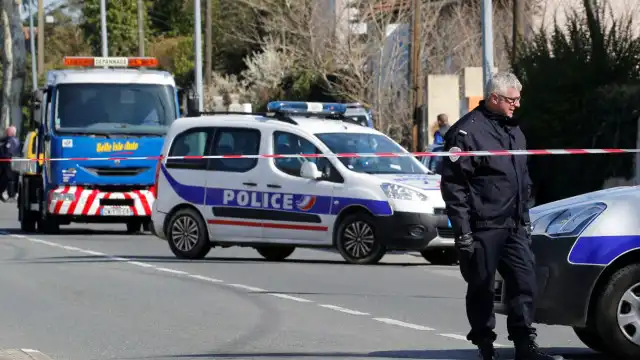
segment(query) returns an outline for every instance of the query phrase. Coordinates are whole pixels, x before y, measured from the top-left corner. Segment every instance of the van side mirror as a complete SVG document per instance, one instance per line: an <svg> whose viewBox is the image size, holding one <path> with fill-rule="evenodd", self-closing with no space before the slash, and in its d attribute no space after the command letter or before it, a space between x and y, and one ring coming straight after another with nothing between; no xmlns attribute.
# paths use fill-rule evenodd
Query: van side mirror
<svg viewBox="0 0 640 360"><path fill-rule="evenodd" d="M42 114L42 103L44 96L44 89L37 89L33 91L32 96L31 103L32 101L31 110L31 120L37 124L41 124Z"/></svg>
<svg viewBox="0 0 640 360"><path fill-rule="evenodd" d="M319 171L316 164L312 162L308 161L303 163L301 169L300 173L301 177L308 179L314 180L318 180L323 178L323 173Z"/></svg>
<svg viewBox="0 0 640 360"><path fill-rule="evenodd" d="M197 94L193 93L192 93L187 96L186 107L187 116L190 117L194 117L199 116L200 112L198 108L199 104L199 99Z"/></svg>

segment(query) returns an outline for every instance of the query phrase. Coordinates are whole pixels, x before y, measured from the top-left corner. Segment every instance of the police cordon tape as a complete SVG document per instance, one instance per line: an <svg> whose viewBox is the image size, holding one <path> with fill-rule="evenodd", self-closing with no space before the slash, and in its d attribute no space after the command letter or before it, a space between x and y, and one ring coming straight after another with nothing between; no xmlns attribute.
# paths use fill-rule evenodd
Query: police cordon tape
<svg viewBox="0 0 640 360"><path fill-rule="evenodd" d="M177 159L238 159L261 158L322 158L326 157L349 158L378 157L407 157L411 156L426 157L436 157L453 156L457 157L466 156L500 156L543 155L572 155L605 154L640 153L640 149L542 149L538 150L498 150L476 151L434 152L403 152L395 153L391 152L371 153L346 153L324 154L267 154L245 155L216 155L194 156L153 156L131 157L94 157L43 158L37 159L22 158L4 159L0 159L0 162L43 161L101 161L144 160Z"/></svg>

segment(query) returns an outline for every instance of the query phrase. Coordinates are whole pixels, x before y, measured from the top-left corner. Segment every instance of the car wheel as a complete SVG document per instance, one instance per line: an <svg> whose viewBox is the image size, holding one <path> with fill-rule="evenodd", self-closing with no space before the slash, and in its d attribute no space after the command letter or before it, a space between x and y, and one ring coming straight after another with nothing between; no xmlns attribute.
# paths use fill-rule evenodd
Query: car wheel
<svg viewBox="0 0 640 360"><path fill-rule="evenodd" d="M172 215L167 226L167 236L169 245L171 250L176 257L183 259L201 259L205 257L211 249L211 244L208 238L208 234L206 225L199 214L194 209L181 209Z"/></svg>
<svg viewBox="0 0 640 360"><path fill-rule="evenodd" d="M282 261L289 257L295 250L295 246L289 246L283 245L281 246L275 245L271 246L265 246L257 247L256 249L259 254L263 256L266 260L271 261Z"/></svg>
<svg viewBox="0 0 640 360"><path fill-rule="evenodd" d="M337 229L335 242L337 249L341 255L348 263L355 264L377 264L387 251L380 239L373 219L370 215L363 213L356 213L345 217L341 222Z"/></svg>
<svg viewBox="0 0 640 360"><path fill-rule="evenodd" d="M420 252L423 258L433 265L454 265L458 263L458 257L457 252L453 249L427 249Z"/></svg>
<svg viewBox="0 0 640 360"><path fill-rule="evenodd" d="M596 327L603 342L608 345L610 351L622 358L633 359L640 359L640 264L634 264L621 269L612 276L599 298L595 319Z"/></svg>
<svg viewBox="0 0 640 360"><path fill-rule="evenodd" d="M589 327L584 328L572 327L576 335L584 345L595 351L603 353L609 352L608 351L602 339L595 328Z"/></svg>

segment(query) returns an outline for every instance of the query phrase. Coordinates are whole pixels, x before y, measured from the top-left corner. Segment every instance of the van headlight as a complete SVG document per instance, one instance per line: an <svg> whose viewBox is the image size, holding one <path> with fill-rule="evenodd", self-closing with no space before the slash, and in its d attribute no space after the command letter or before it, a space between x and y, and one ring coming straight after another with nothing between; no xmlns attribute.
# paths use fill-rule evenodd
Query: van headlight
<svg viewBox="0 0 640 360"><path fill-rule="evenodd" d="M401 200L420 201L427 201L428 197L421 193L405 186L400 185L391 183L381 183L381 188L384 193L388 198L393 199Z"/></svg>
<svg viewBox="0 0 640 360"><path fill-rule="evenodd" d="M583 232L592 221L606 209L606 204L602 203L592 203L563 209L543 216L535 220L532 224L532 234L546 234L552 237L572 236L576 236Z"/></svg>

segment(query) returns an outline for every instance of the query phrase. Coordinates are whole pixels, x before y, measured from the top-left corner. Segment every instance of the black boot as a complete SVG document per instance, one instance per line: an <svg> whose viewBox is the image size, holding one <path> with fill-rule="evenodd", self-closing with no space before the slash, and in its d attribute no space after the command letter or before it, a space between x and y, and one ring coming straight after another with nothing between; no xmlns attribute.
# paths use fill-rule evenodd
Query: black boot
<svg viewBox="0 0 640 360"><path fill-rule="evenodd" d="M534 339L523 339L525 340L515 342L515 356L514 360L563 360L563 356L553 356L545 353L540 350L538 345Z"/></svg>
<svg viewBox="0 0 640 360"><path fill-rule="evenodd" d="M492 342L487 341L478 345L478 349L479 355L482 360L497 360L498 358L497 353Z"/></svg>

